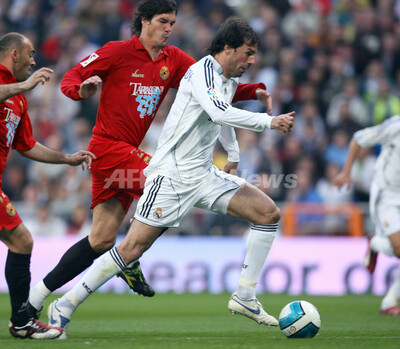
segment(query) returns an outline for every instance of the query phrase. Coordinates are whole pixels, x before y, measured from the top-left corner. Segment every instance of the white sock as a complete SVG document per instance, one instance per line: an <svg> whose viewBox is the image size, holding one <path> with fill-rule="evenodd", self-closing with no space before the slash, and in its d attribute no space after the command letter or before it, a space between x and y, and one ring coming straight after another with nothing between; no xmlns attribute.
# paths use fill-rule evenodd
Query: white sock
<svg viewBox="0 0 400 349"><path fill-rule="evenodd" d="M115 247L109 251L103 254L101 257L97 258L76 285L59 300L57 305L64 314L70 317L80 304L101 286L115 275L123 270L127 266Z"/></svg>
<svg viewBox="0 0 400 349"><path fill-rule="evenodd" d="M237 289L235 291L239 298L246 300L255 298L255 292L262 268L268 255L277 232L278 224L258 225L252 224L246 243L246 253Z"/></svg>
<svg viewBox="0 0 400 349"><path fill-rule="evenodd" d="M392 307L397 305L398 299L400 299L400 267L399 267L396 274L393 284L390 287L388 291L382 301L381 306L381 310L385 310Z"/></svg>
<svg viewBox="0 0 400 349"><path fill-rule="evenodd" d="M372 251L376 252L383 253L388 256L395 256L395 255L390 241L388 237L375 235L371 240L370 244Z"/></svg>
<svg viewBox="0 0 400 349"><path fill-rule="evenodd" d="M29 296L29 301L32 306L37 310L41 310L46 299L51 293L51 292L45 285L42 279L40 282L30 289Z"/></svg>

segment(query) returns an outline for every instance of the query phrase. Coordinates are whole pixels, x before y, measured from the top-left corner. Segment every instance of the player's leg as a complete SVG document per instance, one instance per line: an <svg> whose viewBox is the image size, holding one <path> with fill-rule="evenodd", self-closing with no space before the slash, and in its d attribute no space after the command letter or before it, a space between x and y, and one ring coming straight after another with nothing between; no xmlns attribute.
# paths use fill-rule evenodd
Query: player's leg
<svg viewBox="0 0 400 349"><path fill-rule="evenodd" d="M62 332L60 329L49 327L32 318L28 310L28 301L30 282L31 278L30 271L30 263L33 241L30 233L24 225L21 223L9 230L3 227L0 231L0 240L4 242L8 248L8 253L5 268L5 274L10 296L12 313L9 325L9 331L15 337L21 338L44 339L54 339L59 337Z"/></svg>
<svg viewBox="0 0 400 349"><path fill-rule="evenodd" d="M8 248L8 253L5 268L5 275L10 294L12 314L11 321L18 326L26 323L30 317L28 312L26 303L29 294L30 278L30 262L33 243L32 237L26 228L22 223L9 231L3 228L0 233L0 239L5 243Z"/></svg>
<svg viewBox="0 0 400 349"><path fill-rule="evenodd" d="M127 235L119 245L104 254L93 263L74 287L61 298L52 303L48 309L48 314L51 324L60 326L65 329L69 322L72 314L83 301L92 293L112 277L133 264L152 244L161 234L164 230L164 226L173 226L177 219L177 212L181 211L187 211L194 205L190 202L184 210L181 205L177 204L181 202L179 196L175 191L177 186L172 187L170 178L163 181L164 176L158 176L154 178L148 178L148 186L146 181L145 194L139 199L136 215ZM166 208L164 212L156 215L160 207ZM145 212L142 216L137 212ZM187 198L194 200L191 195ZM143 219L146 223L142 222Z"/></svg>
<svg viewBox="0 0 400 349"><path fill-rule="evenodd" d="M94 260L112 247L115 243L118 230L126 214L126 213L118 199L113 198L102 202L93 208L93 218L92 229L89 236L84 238L76 243L67 250L53 270L49 272L45 278L32 288L29 296L29 300L34 312L34 310L40 311L47 296L74 278L92 264Z"/></svg>
<svg viewBox="0 0 400 349"><path fill-rule="evenodd" d="M400 298L400 266L397 271L393 282L381 303L380 310L381 313L387 315L393 315L400 316L400 307L398 306L398 302ZM390 241L393 249L394 254L400 259L400 231L389 236Z"/></svg>
<svg viewBox="0 0 400 349"><path fill-rule="evenodd" d="M238 190L229 203L227 214L233 217L245 219L252 223L246 242L246 253L240 277L237 288L230 300L228 307L232 312L241 314L247 316L260 323L274 326L278 325L277 320L263 311L262 307L256 298L256 288L261 271L275 238L280 214L278 207L275 204L267 195L252 185L247 183ZM255 314L260 311L261 315Z"/></svg>
<svg viewBox="0 0 400 349"><path fill-rule="evenodd" d="M265 312L261 304L255 296L255 289L262 268L276 234L277 224L279 220L279 210L272 200L268 196L252 185L248 183L243 179L223 172L214 167L210 174L207 185L201 198L196 204L197 207L204 208L216 212L238 218L246 219L252 223L251 229L248 236L246 244L246 255L244 265L242 271L238 288L232 296L228 304L228 308L234 313L244 315L260 323L268 325L276 326L278 323L276 319Z"/></svg>
<svg viewBox="0 0 400 349"><path fill-rule="evenodd" d="M368 245L364 260L364 264L372 275L376 267L378 254L382 253L388 256L394 256L394 253L392 245L389 239L389 235L399 230L400 211L398 207L397 198L390 193L381 190L374 185L371 185L369 206L370 214L375 226L375 234L368 237Z"/></svg>
<svg viewBox="0 0 400 349"><path fill-rule="evenodd" d="M160 235L164 228L152 227L135 219L129 230L127 235L120 244L98 258L86 272L75 286L62 297L51 303L48 309L48 315L51 325L60 327L64 329L64 338L66 338L65 334L71 317L73 313L78 307L84 301L103 284L126 268L137 260L152 244Z"/></svg>

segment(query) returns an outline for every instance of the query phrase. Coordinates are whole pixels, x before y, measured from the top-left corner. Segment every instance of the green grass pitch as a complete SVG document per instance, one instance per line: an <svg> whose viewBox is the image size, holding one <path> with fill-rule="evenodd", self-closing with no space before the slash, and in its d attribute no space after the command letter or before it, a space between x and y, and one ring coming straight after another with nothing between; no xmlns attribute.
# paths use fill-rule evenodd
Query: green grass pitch
<svg viewBox="0 0 400 349"><path fill-rule="evenodd" d="M233 316L227 309L228 294L217 295L203 294L158 294L152 298L145 298L130 294L112 294L94 294L83 304L73 316L68 331L68 341L38 341L14 339L9 334L7 325L10 311L8 294L0 294L0 348L105 348L109 349L116 348L204 348L208 349L217 348L319 348L400 348L400 317L382 316L378 313L380 298L366 295L359 296L327 297L276 295L263 294L258 297L268 311L277 318L284 305L295 299L304 299L314 304L319 310L322 321L321 329L314 339L288 339L283 336L278 328L270 328L260 325L245 317L237 315ZM47 321L46 311L42 312L41 321ZM45 303L45 309L54 296Z"/></svg>

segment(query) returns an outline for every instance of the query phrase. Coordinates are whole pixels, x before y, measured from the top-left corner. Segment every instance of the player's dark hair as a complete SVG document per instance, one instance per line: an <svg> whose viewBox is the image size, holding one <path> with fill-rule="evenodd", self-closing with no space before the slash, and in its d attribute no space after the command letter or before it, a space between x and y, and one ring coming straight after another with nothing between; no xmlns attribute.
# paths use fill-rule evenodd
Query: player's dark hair
<svg viewBox="0 0 400 349"><path fill-rule="evenodd" d="M132 34L140 34L142 29L142 19L149 21L156 15L165 13L169 13L173 12L177 13L177 5L175 0L140 0L138 4L137 10L134 15L132 22L131 31L132 29Z"/></svg>
<svg viewBox="0 0 400 349"><path fill-rule="evenodd" d="M10 32L0 37L0 56L2 56L14 48L20 50L18 51L22 51L24 42L27 38L25 36L19 33L14 32Z"/></svg>
<svg viewBox="0 0 400 349"><path fill-rule="evenodd" d="M245 43L252 46L254 45L258 45L260 40L256 32L245 22L241 19L237 17L229 17L220 27L210 46L207 48L207 52L213 56L218 53L224 50L225 44L235 49L241 46Z"/></svg>

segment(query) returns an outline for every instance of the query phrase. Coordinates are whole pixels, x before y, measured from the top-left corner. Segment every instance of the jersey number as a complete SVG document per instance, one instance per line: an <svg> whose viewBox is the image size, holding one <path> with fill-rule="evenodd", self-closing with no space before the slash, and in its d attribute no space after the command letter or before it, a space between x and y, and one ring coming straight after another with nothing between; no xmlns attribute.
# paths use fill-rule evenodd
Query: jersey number
<svg viewBox="0 0 400 349"><path fill-rule="evenodd" d="M160 99L161 93L157 91L153 91L153 94L149 95L138 95L136 99L136 100L139 104L138 108L137 109L140 113L139 117L143 119L146 116L153 116L154 113L157 107L158 103Z"/></svg>
<svg viewBox="0 0 400 349"><path fill-rule="evenodd" d="M8 128L7 137L7 146L10 147L14 139L15 133L17 127L18 126L11 122L9 122L6 124L7 130Z"/></svg>

